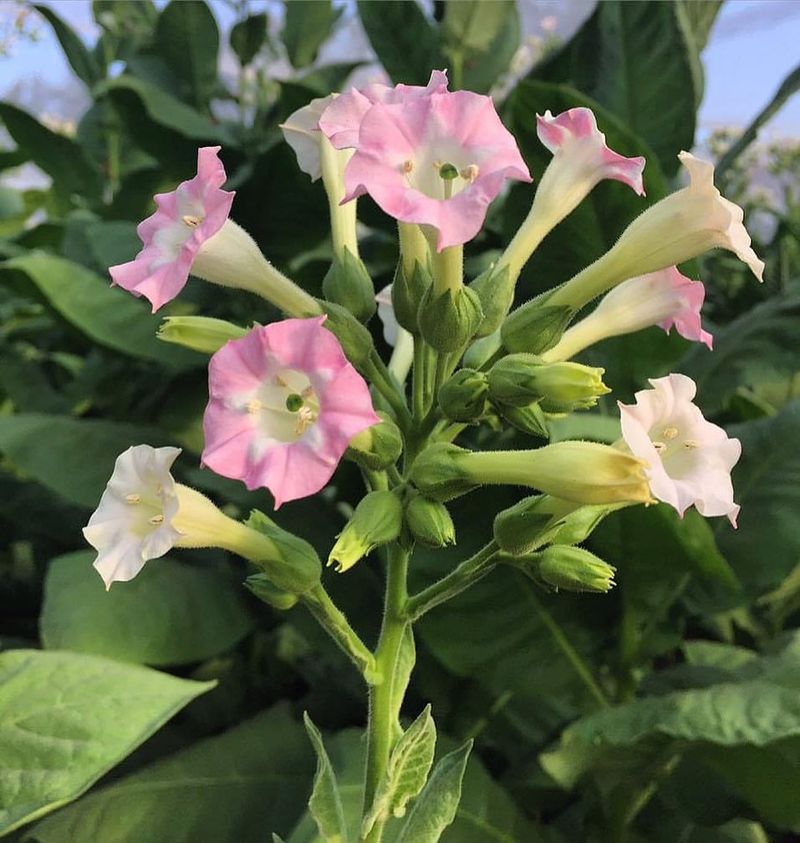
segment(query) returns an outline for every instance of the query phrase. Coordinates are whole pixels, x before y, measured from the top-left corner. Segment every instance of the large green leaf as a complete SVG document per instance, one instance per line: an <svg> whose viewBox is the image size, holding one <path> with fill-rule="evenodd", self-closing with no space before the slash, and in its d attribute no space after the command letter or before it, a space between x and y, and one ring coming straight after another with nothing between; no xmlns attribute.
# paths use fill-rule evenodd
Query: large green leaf
<svg viewBox="0 0 800 843"><path fill-rule="evenodd" d="M135 841L139 843L164 843L166 833L170 843L197 843L201 841L235 841L239 843L264 843L273 829L284 835L304 809L313 769L312 754L302 728L290 715L286 706L278 706L220 735L202 742L102 788L37 825L33 832L39 843L75 843L79 841Z"/></svg>
<svg viewBox="0 0 800 843"><path fill-rule="evenodd" d="M8 103L0 103L0 118L17 146L24 150L31 160L51 177L56 188L66 199L77 195L91 200L99 196L101 185L99 173L93 168L78 145L68 137L51 131L22 109Z"/></svg>
<svg viewBox="0 0 800 843"><path fill-rule="evenodd" d="M0 452L25 474L73 503L92 508L96 506L110 476L117 456L132 445L145 443L158 446L170 443L164 441L164 435L152 430L127 424L101 420L80 420L63 416L28 413L0 417Z"/></svg>
<svg viewBox="0 0 800 843"><path fill-rule="evenodd" d="M347 830L336 774L325 749L322 736L306 712L304 718L305 727L315 751L317 759L317 765L311 795L309 801L309 810L314 818L320 833L327 843L347 843Z"/></svg>
<svg viewBox="0 0 800 843"><path fill-rule="evenodd" d="M169 368L178 370L204 365L205 360L201 355L160 341L155 336L161 318L148 313L147 305L119 288L112 288L109 281L70 261L42 252L33 252L0 264L0 274L23 273L38 289L60 315L95 342L136 358L160 362Z"/></svg>
<svg viewBox="0 0 800 843"><path fill-rule="evenodd" d="M337 17L330 0L306 0L302 3L287 3L285 22L282 37L290 61L295 68L303 68L313 63L320 47L329 35Z"/></svg>
<svg viewBox="0 0 800 843"><path fill-rule="evenodd" d="M162 11L158 19L155 34L157 49L177 78L181 80L187 98L198 107L206 106L213 95L217 84L217 66L219 42L219 33L213 13L203 0L172 0Z"/></svg>
<svg viewBox="0 0 800 843"><path fill-rule="evenodd" d="M378 3L367 0L358 0L358 12L370 42L379 59L394 82L423 85L427 82L432 70L446 66L440 50L438 32L425 16L421 8L415 0L388 0Z"/></svg>
<svg viewBox="0 0 800 843"><path fill-rule="evenodd" d="M34 4L34 8L50 23L69 63L76 75L90 88L103 78L104 70L93 53L88 50L80 38L71 27L67 24L51 9L47 6L42 4Z"/></svg>
<svg viewBox="0 0 800 843"><path fill-rule="evenodd" d="M261 49L267 37L268 16L264 13L251 15L239 21L232 27L229 38L231 46L237 56L241 65L245 66L249 64Z"/></svg>
<svg viewBox="0 0 800 843"><path fill-rule="evenodd" d="M634 132L642 136L653 148L665 172L671 176L678 168L677 152L693 147L697 80L689 53L697 47L688 42L678 21L674 3L651 3L644 0L607 0L598 4L595 11L576 36L551 60L533 71L535 76L553 82L568 82L612 111Z"/></svg>
<svg viewBox="0 0 800 843"><path fill-rule="evenodd" d="M253 628L253 620L243 598L244 591L238 583L212 569L190 566L168 558L152 560L132 582L116 584L108 593L92 564L95 554L90 551L78 551L52 560L46 577L44 603L40 620L40 630L45 649L70 650L94 654L122 661L159 666L196 662L219 654L231 648Z"/></svg>
<svg viewBox="0 0 800 843"><path fill-rule="evenodd" d="M17 650L0 654L0 834L39 817L76 798L194 698L213 687L213 683L192 682L148 669L85 655Z"/></svg>

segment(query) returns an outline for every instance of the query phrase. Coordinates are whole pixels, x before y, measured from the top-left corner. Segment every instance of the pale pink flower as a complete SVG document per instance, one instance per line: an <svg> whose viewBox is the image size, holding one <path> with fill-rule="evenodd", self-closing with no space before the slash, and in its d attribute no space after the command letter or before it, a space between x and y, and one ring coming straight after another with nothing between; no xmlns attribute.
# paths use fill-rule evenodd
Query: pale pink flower
<svg viewBox="0 0 800 843"><path fill-rule="evenodd" d="M203 245L219 232L228 218L235 193L221 190L226 178L224 167L218 157L219 147L198 148L197 175L192 179L181 183L174 192L155 195L157 211L138 225L137 232L144 246L133 261L109 268L113 283L138 296L144 296L151 302L154 312L164 304L175 298L186 284L194 262Z"/></svg>
<svg viewBox="0 0 800 843"><path fill-rule="evenodd" d="M309 319L289 319L253 329L243 338L229 342L211 357L209 368L209 401L204 418L205 445L202 462L220 475L242 480L250 490L264 486L272 492L276 508L288 501L312 495L325 486L354 435L380 421L373 408L368 386L346 358L336 337L323 327L325 316Z"/></svg>
<svg viewBox="0 0 800 843"><path fill-rule="evenodd" d="M713 342L713 336L702 328L700 311L705 297L704 285L685 276L674 266L627 280L607 293L590 315L568 329L556 346L541 355L548 361L567 360L582 350L609 337L631 333L656 325L668 332L673 326L684 339L702 342L711 350Z"/></svg>
<svg viewBox="0 0 800 843"><path fill-rule="evenodd" d="M335 98L325 109L318 121L319 128L337 149L358 147L359 131L363 117L375 103L393 104L402 103L429 96L434 93L442 93L447 91L448 81L446 71L433 71L426 87L400 84L393 87L378 83L371 83L360 89L353 88Z"/></svg>
<svg viewBox="0 0 800 843"><path fill-rule="evenodd" d="M361 120L356 151L345 170L346 202L367 192L384 211L400 221L432 226L438 233L437 250L467 242L478 233L483 224L489 203L497 196L507 178L530 182L530 176L513 137L502 124L490 98L465 91L451 93L435 93L397 104L374 103Z"/></svg>
<svg viewBox="0 0 800 843"><path fill-rule="evenodd" d="M739 439L730 438L722 428L706 420L699 409L692 401L696 392L696 386L692 379L682 374L671 374L666 377L649 380L654 388L636 392L636 405L619 404L624 441L632 453L649 464L646 471L652 493L656 498L673 506L682 516L688 507L694 504L703 516L726 515L734 527L740 507L734 502L731 472L742 452Z"/></svg>
<svg viewBox="0 0 800 843"><path fill-rule="evenodd" d="M292 148L295 153L299 168L311 177L312 181L318 180L322 174L319 119L337 95L331 94L326 97L313 99L306 105L292 113L280 127L287 142Z"/></svg>

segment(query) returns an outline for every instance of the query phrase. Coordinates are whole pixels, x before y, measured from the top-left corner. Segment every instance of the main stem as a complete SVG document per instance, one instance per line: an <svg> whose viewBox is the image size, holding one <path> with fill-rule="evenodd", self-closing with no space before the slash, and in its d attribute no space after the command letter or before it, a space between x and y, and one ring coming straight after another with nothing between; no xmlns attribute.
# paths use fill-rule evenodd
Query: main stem
<svg viewBox="0 0 800 843"><path fill-rule="evenodd" d="M396 544L389 546L385 608L382 627L375 656L377 670L383 677L383 682L369 688L369 705L367 735L367 762L366 766L363 816L370 809L379 782L386 770L393 745L402 697L396 687L398 659L408 621L406 617L408 552ZM364 839L364 843L381 843L384 823L379 820Z"/></svg>

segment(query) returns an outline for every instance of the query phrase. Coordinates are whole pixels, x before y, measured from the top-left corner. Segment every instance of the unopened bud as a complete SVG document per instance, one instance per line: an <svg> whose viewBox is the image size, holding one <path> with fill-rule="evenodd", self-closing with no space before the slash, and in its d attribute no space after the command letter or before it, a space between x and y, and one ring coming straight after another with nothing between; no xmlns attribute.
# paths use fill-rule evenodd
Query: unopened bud
<svg viewBox="0 0 800 843"><path fill-rule="evenodd" d="M525 406L537 400L545 412L557 413L589 408L595 405L599 396L611 392L602 381L603 369L568 362L543 364L539 358L531 354L518 353L506 356L496 363L488 375L489 393L492 400L506 405Z"/></svg>
<svg viewBox="0 0 800 843"><path fill-rule="evenodd" d="M480 485L480 481L469 478L460 467L463 457L471 452L449 443L434 443L426 448L414 461L409 477L411 481L423 495L443 502L467 493Z"/></svg>
<svg viewBox="0 0 800 843"><path fill-rule="evenodd" d="M244 583L245 587L259 599L273 608L283 611L290 609L298 602L299 598L296 593L285 591L276 587L264 573L258 573L247 577Z"/></svg>
<svg viewBox="0 0 800 843"><path fill-rule="evenodd" d="M453 521L447 509L442 503L417 495L410 500L406 508L406 523L409 530L417 541L432 547L440 547L455 543L455 529Z"/></svg>
<svg viewBox="0 0 800 843"><path fill-rule="evenodd" d="M486 375L472 369L463 368L459 370L443 384L438 394L439 406L446 417L454 421L469 422L479 418L485 412L488 392L488 386Z"/></svg>
<svg viewBox="0 0 800 843"><path fill-rule="evenodd" d="M350 311L340 305L333 302L319 302L322 308L328 317L323 326L337 337L347 358L357 369L361 369L374 349L374 342L368 329L361 324Z"/></svg>
<svg viewBox="0 0 800 843"><path fill-rule="evenodd" d="M425 292L418 311L418 324L420 333L427 343L439 352L461 351L475 335L483 319L483 315L479 297L472 289L462 286L446 289L437 295L432 285Z"/></svg>
<svg viewBox="0 0 800 843"><path fill-rule="evenodd" d="M387 414L379 411L381 422L363 430L351 439L346 455L362 467L374 471L381 470L395 463L403 451L403 440L400 430Z"/></svg>
<svg viewBox="0 0 800 843"><path fill-rule="evenodd" d="M504 420L520 431L529 435L546 439L550 439L550 432L545 414L537 402L533 402L523 407L517 407L510 405L495 404L495 410Z"/></svg>
<svg viewBox="0 0 800 843"><path fill-rule="evenodd" d="M539 354L553 347L560 339L571 320L575 312L569 305L549 306L540 299L534 299L511 312L502 324L501 335L504 347L513 352L524 352Z"/></svg>
<svg viewBox="0 0 800 843"><path fill-rule="evenodd" d="M308 542L281 528L259 510L253 510L245 525L267 539L264 551L257 556L248 554L248 558L262 570L271 583L280 590L297 594L304 594L319 583L321 576L321 563L315 550Z"/></svg>
<svg viewBox="0 0 800 843"><path fill-rule="evenodd" d="M432 278L429 260L424 264L415 260L413 271L409 274L404 268L402 259L396 269L392 286L392 303L397 321L403 327L414 335L419 335L418 320L418 314L421 301L432 284Z"/></svg>
<svg viewBox="0 0 800 843"><path fill-rule="evenodd" d="M345 247L340 255L336 255L322 283L323 292L327 300L342 306L352 313L359 321L366 322L374 315L376 307L373 282L362 260L354 255Z"/></svg>
<svg viewBox="0 0 800 843"><path fill-rule="evenodd" d="M369 493L361 500L350 519L338 537L329 555L328 565L335 565L339 572L346 571L362 558L369 554L374 548L397 539L402 528L403 518L403 508L400 499L394 492L381 490Z"/></svg>
<svg viewBox="0 0 800 843"><path fill-rule="evenodd" d="M614 580L615 568L585 549L576 547L556 545L547 548L543 551L527 558L523 570L557 590L562 589L567 591L584 592L607 593L615 584Z"/></svg>
<svg viewBox="0 0 800 843"><path fill-rule="evenodd" d="M483 337L493 333L500 327L507 315L513 303L515 288L515 281L512 277L508 265L497 271L493 266L482 273L470 283L470 287L479 297L484 316L483 320L477 332L477 336Z"/></svg>
<svg viewBox="0 0 800 843"><path fill-rule="evenodd" d="M247 334L247 330L224 320L199 316L170 316L163 319L156 336L163 341L183 346L202 353L213 354L230 340L239 339Z"/></svg>

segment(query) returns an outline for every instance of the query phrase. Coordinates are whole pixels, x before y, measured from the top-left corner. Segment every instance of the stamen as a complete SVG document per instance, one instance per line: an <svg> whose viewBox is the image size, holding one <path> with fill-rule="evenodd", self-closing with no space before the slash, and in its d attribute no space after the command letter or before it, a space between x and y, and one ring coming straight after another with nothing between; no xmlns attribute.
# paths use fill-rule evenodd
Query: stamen
<svg viewBox="0 0 800 843"><path fill-rule="evenodd" d="M470 183L474 182L477 177L479 173L479 167L475 164L471 164L464 168L460 172L460 176L466 181Z"/></svg>
<svg viewBox="0 0 800 843"><path fill-rule="evenodd" d="M695 449L699 447L699 443L695 440L685 440L683 444L686 449Z"/></svg>
<svg viewBox="0 0 800 843"><path fill-rule="evenodd" d="M665 428L662 434L663 438L670 440L674 439L678 436L679 432L678 427L670 426Z"/></svg>
<svg viewBox="0 0 800 843"><path fill-rule="evenodd" d="M302 390L301 395L304 399L307 399L314 396L314 390L310 385Z"/></svg>
<svg viewBox="0 0 800 843"><path fill-rule="evenodd" d="M653 441L653 445L658 454L666 450L667 447L665 443L658 441Z"/></svg>
<svg viewBox="0 0 800 843"><path fill-rule="evenodd" d="M402 172L407 175L413 171L414 167L414 162L410 160L405 160L402 165Z"/></svg>
<svg viewBox="0 0 800 843"><path fill-rule="evenodd" d="M157 514L148 519L149 523L153 525L161 525L164 521L164 514Z"/></svg>
<svg viewBox="0 0 800 843"><path fill-rule="evenodd" d="M193 215L183 215L182 218L183 223L189 227L194 228L198 226L202 220L201 218Z"/></svg>
<svg viewBox="0 0 800 843"><path fill-rule="evenodd" d="M312 409L308 406L304 406L299 410L297 424L295 430L295 434L299 436L309 427L315 423L316 419L316 415Z"/></svg>
<svg viewBox="0 0 800 843"><path fill-rule="evenodd" d="M276 374L274 377L274 382L277 386L284 387L288 387L287 381L281 376Z"/></svg>
<svg viewBox="0 0 800 843"><path fill-rule="evenodd" d="M259 412L262 408L262 402L256 399L252 399L246 403L245 408L248 413L253 414Z"/></svg>
<svg viewBox="0 0 800 843"><path fill-rule="evenodd" d="M126 502L133 505L141 503L141 495L133 493L126 495Z"/></svg>

